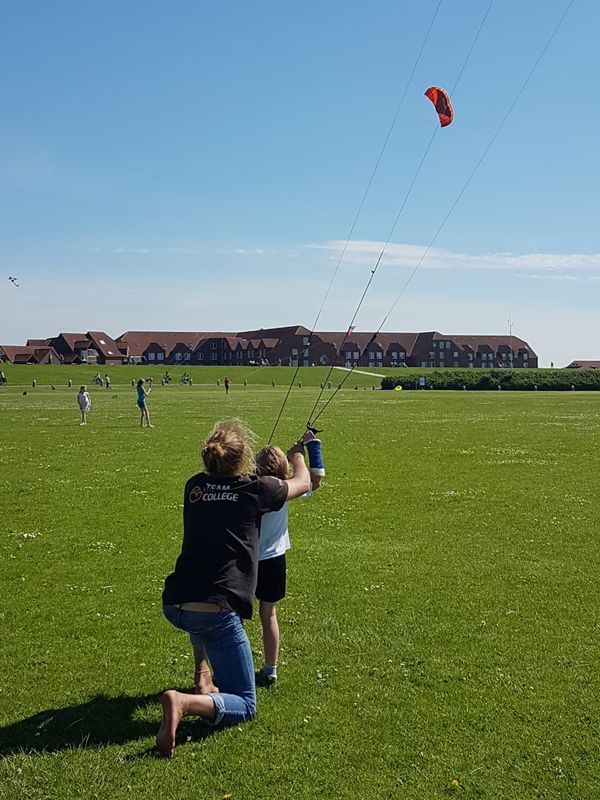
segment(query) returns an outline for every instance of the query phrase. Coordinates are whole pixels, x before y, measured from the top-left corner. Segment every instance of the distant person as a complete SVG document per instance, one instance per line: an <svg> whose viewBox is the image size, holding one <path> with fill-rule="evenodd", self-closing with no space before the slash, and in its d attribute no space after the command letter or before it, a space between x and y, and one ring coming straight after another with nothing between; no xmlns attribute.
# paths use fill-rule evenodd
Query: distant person
<svg viewBox="0 0 600 800"><path fill-rule="evenodd" d="M3 385L7 383L7 381L5 375L3 371L0 371L0 385Z"/></svg>
<svg viewBox="0 0 600 800"><path fill-rule="evenodd" d="M69 379L68 382L68 387L71 388L72 386L72 379Z"/></svg>
<svg viewBox="0 0 600 800"><path fill-rule="evenodd" d="M145 419L147 427L154 427L150 422L150 418L146 402L146 398L152 390L151 386L147 391L144 387L145 379L139 379L137 383L137 404L140 409L141 415L140 422L140 426L143 427Z"/></svg>
<svg viewBox="0 0 600 800"><path fill-rule="evenodd" d="M111 389L111 381L109 376L107 375L106 374L104 379L105 381L105 385L107 390Z"/></svg>
<svg viewBox="0 0 600 800"><path fill-rule="evenodd" d="M79 390L77 397L78 404L81 414L81 420L80 425L87 425L87 416L91 407L91 398L85 385L82 385Z"/></svg>
<svg viewBox="0 0 600 800"><path fill-rule="evenodd" d="M279 510L268 513L262 517L260 530L258 575L256 596L259 601L259 613L262 631L264 663L260 671L256 673L256 683L260 686L270 686L276 682L280 640L280 635L276 609L277 603L284 599L286 591L286 552L291 548L288 526L288 508L286 503ZM258 475L277 477L283 480L289 477L290 464L284 452L277 446L267 445L256 455L256 471ZM321 450L321 443L311 431L307 431L301 441L308 448L311 487L303 497L308 497L318 488L325 473Z"/></svg>
<svg viewBox="0 0 600 800"><path fill-rule="evenodd" d="M285 481L253 474L254 462L251 446L253 435L237 419L217 423L201 451L205 470L191 477L185 485L183 518L184 526L182 548L173 573L166 578L163 596L163 611L167 620L188 634L193 647L196 671L194 695L169 689L161 697L162 721L156 740L158 751L169 758L175 746L178 725L184 716L198 716L210 725L222 727L237 725L254 717L256 712L256 695L252 652L242 621L251 617L256 582L260 519L263 514L280 509L290 499L304 494L309 488L309 473L305 465L302 446L296 445L288 453L294 476ZM209 675L202 683L201 674L209 674L207 655L212 667L217 691Z"/></svg>
<svg viewBox="0 0 600 800"><path fill-rule="evenodd" d="M229 380L226 376L224 379L224 385L226 394L230 393L229 392Z"/></svg>

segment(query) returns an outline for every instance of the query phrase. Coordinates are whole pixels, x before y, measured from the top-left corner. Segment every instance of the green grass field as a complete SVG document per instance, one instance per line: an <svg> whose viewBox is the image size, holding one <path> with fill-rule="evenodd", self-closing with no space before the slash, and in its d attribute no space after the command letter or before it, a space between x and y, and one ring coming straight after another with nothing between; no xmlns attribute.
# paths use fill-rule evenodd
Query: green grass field
<svg viewBox="0 0 600 800"><path fill-rule="evenodd" d="M246 370L248 386L232 368L193 372L194 387L156 386L148 401L154 429L140 429L131 377L163 374L158 368L111 368L114 390L93 389L89 426L80 427L75 395L80 382L92 380L94 368L5 368L10 386L0 388L0 539L2 571L0 674L0 797L12 800L158 798L165 800L249 800L337 798L392 798L432 800L454 797L506 800L598 798L600 782L600 602L598 476L600 469L600 409L598 395L581 393L373 392L371 377L354 375L321 417L327 480L313 499L291 505L288 598L281 604L282 654L279 685L259 692L257 721L208 737L201 723L184 721L173 761L155 758L152 747L160 716L158 697L164 688L191 686L193 667L187 639L162 619L160 601L163 580L179 552L183 482L198 468L200 442L217 418L240 416L265 440L269 437L291 370ZM290 397L276 439L286 445L301 434L323 375L308 368ZM248 626L256 657L260 659L260 627L255 619ZM234 383L228 397L215 381L226 373Z"/></svg>

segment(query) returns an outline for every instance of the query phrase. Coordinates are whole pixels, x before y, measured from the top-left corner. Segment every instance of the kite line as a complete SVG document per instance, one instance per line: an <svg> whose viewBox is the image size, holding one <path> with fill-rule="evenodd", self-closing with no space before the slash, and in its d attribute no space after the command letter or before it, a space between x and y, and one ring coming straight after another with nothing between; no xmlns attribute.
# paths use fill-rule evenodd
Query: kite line
<svg viewBox="0 0 600 800"><path fill-rule="evenodd" d="M383 246L369 277L367 283L344 336L338 350L338 357L344 346L355 326L355 322L358 314L371 285L414 186L440 127L444 127L452 123L453 113L449 98L445 91L436 87L431 87L424 93L434 105L439 116L440 126L436 126L428 143ZM312 426L351 374L359 360L355 364L351 364L350 370L329 399L317 417L313 417L323 395L324 389L335 367L335 360L331 366L310 413L308 417L308 425ZM495 0L490 1L465 57L451 91L452 95L458 85L477 42ZM366 345L365 352L381 330L381 326Z"/></svg>
<svg viewBox="0 0 600 800"><path fill-rule="evenodd" d="M307 356L311 338L315 331L322 312L331 290L357 223L386 149L418 65L436 19L443 0L438 0L437 4L421 44L394 115L385 137L361 200L354 217L328 286L308 336L309 342L303 349L303 355ZM299 357L298 362L268 441L269 445L273 438L299 371L301 361Z"/></svg>
<svg viewBox="0 0 600 800"><path fill-rule="evenodd" d="M518 90L506 113L501 120L485 148L430 241L391 305L378 328L361 354L361 357L379 334L411 281L427 256L438 237L472 180L531 80L544 56L558 32L575 0L570 0L535 61L526 78ZM316 416L309 421L309 425L314 425L346 381L360 360L359 357L357 364L353 364L344 378Z"/></svg>

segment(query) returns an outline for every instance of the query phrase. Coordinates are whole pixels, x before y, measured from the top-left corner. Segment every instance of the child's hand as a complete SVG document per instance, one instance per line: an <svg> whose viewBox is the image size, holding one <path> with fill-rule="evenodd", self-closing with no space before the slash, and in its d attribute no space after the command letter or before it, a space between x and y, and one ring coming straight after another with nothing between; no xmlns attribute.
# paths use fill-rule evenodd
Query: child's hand
<svg viewBox="0 0 600 800"><path fill-rule="evenodd" d="M304 447L302 442L297 442L287 451L287 455L288 461L292 461L293 457L298 454L304 456Z"/></svg>

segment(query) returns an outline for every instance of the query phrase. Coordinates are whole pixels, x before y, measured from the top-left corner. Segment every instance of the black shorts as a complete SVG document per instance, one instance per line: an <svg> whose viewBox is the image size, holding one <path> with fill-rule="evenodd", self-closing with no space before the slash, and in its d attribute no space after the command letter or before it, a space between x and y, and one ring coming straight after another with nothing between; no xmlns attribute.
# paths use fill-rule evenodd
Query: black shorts
<svg viewBox="0 0 600 800"><path fill-rule="evenodd" d="M258 562L258 578L256 592L256 597L260 600L271 603L275 603L281 600L285 597L286 589L286 561L285 554Z"/></svg>

